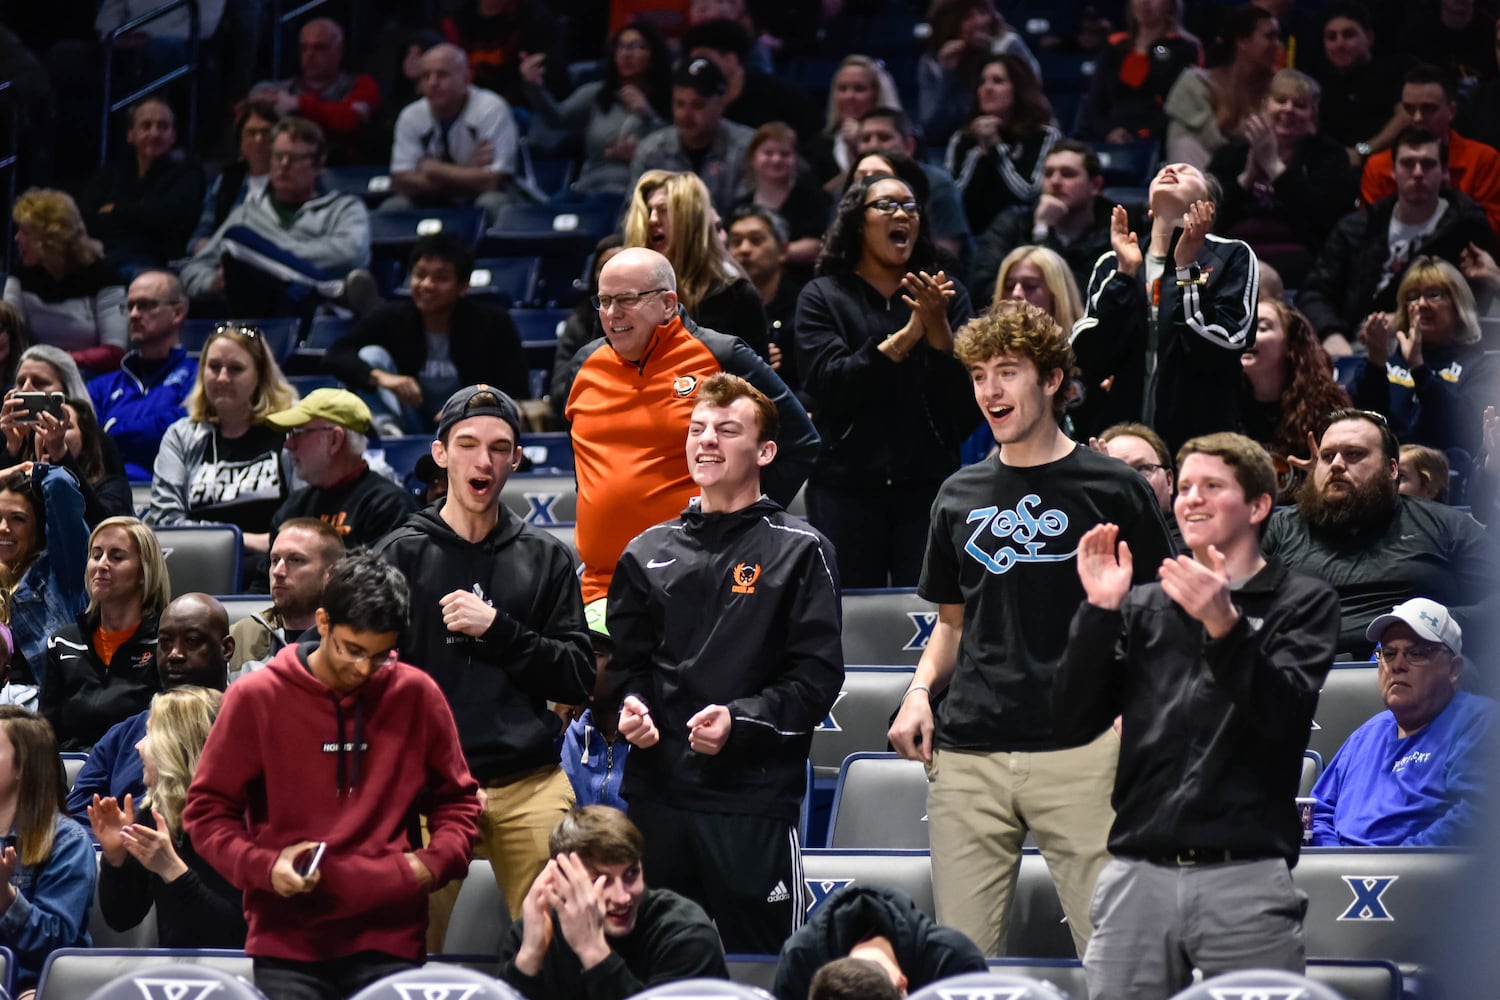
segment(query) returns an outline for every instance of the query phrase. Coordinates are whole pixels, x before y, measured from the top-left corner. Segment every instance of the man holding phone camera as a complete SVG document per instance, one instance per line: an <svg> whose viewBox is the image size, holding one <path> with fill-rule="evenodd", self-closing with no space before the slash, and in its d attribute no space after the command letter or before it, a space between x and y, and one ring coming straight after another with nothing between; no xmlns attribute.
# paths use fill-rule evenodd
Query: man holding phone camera
<svg viewBox="0 0 1500 1000"><path fill-rule="evenodd" d="M249 931L245 950L254 960L255 985L273 1000L348 996L378 979L422 961L430 891L464 874L478 830L479 801L446 700L435 682L420 669L397 660L395 645L409 614L408 588L399 571L372 556L356 553L333 565L316 618L319 639L285 647L266 666L231 685L190 789L183 822L200 854L244 892ZM424 848L415 828L418 811L427 817L430 839Z"/></svg>

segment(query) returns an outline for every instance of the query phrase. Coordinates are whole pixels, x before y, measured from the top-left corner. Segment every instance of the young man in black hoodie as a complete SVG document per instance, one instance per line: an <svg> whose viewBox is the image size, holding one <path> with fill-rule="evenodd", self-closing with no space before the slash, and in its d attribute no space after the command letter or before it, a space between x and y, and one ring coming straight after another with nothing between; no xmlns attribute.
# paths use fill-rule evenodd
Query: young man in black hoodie
<svg viewBox="0 0 1500 1000"><path fill-rule="evenodd" d="M404 655L432 675L450 702L470 770L487 793L477 856L490 858L511 914L518 914L530 885L548 860L548 834L575 802L570 783L561 768L555 743L563 727L547 703L584 704L593 688L595 667L572 555L562 542L524 523L500 502L500 491L521 460L519 410L509 395L482 383L459 390L443 406L431 455L448 476L447 497L417 514L377 544L375 552L404 573L411 588L411 618L399 645ZM457 886L445 902L435 902L432 935L439 943Z"/></svg>
<svg viewBox="0 0 1500 1000"><path fill-rule="evenodd" d="M1337 594L1323 581L1294 573L1262 552L1260 538L1277 490L1270 455L1243 434L1219 433L1192 439L1181 448L1175 514L1191 555L1160 560L1157 581L1137 586L1132 550L1113 523L1096 524L1080 541L1075 565L1086 596L1074 616L1053 689L1056 728L1081 738L1122 715L1120 758L1113 794L1116 816L1107 841L1112 859L1100 873L1090 911L1097 923L1083 960L1093 1000L1169 995L1189 985L1195 966L1207 977L1250 967L1304 971L1302 920L1307 898L1290 881L1303 835L1294 796L1318 694L1333 658L1339 618Z"/></svg>
<svg viewBox="0 0 1500 1000"><path fill-rule="evenodd" d="M715 919L727 952L776 953L806 913L796 828L812 731L826 716L842 686L841 614L835 556L828 540L761 494L761 470L776 457L777 410L767 397L741 378L720 372L701 382L689 426L685 453L692 478L703 491L679 518L650 528L627 545L610 584L607 624L616 649L608 671L614 697L623 699L618 731L635 746L621 789L646 840L645 862L654 882L696 901Z"/></svg>

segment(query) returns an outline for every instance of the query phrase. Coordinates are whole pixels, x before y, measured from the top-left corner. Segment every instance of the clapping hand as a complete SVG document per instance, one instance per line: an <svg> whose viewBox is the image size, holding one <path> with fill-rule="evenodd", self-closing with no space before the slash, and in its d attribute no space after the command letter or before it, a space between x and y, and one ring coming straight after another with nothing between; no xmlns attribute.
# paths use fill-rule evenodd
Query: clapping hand
<svg viewBox="0 0 1500 1000"><path fill-rule="evenodd" d="M1137 233L1130 229L1128 213L1123 206L1117 205L1112 209L1110 235L1112 248L1116 257L1117 271L1124 276L1133 277L1137 274L1143 262L1143 255Z"/></svg>
<svg viewBox="0 0 1500 1000"><path fill-rule="evenodd" d="M126 851L144 867L167 882L171 882L187 872L187 868L175 850L170 836L166 831L141 824L129 824L120 832Z"/></svg>
<svg viewBox="0 0 1500 1000"><path fill-rule="evenodd" d="M1216 547L1209 545L1207 553L1209 561L1206 565L1189 556L1179 556L1164 560L1159 571L1159 580L1166 595L1186 611L1190 616L1204 624L1211 638L1221 638L1239 617L1230 597L1229 579L1224 557Z"/></svg>
<svg viewBox="0 0 1500 1000"><path fill-rule="evenodd" d="M91 827L101 847L105 860L113 866L118 867L123 864L128 853L123 838L123 830L135 822L135 813L132 794L127 793L123 800L123 809L114 797L101 797L96 793L87 808L87 813Z"/></svg>
<svg viewBox="0 0 1500 1000"><path fill-rule="evenodd" d="M1368 316L1360 331L1359 338L1366 347L1367 363L1383 367L1387 362L1392 331L1392 323L1390 314L1378 311Z"/></svg>
<svg viewBox="0 0 1500 1000"><path fill-rule="evenodd" d="M1201 200L1191 204L1182 219L1183 232L1176 245L1174 261L1178 268L1187 268L1195 263L1205 244L1207 235L1211 229L1215 215L1215 208L1211 201Z"/></svg>
<svg viewBox="0 0 1500 1000"><path fill-rule="evenodd" d="M1096 525L1083 535L1079 544L1076 561L1077 570L1089 604L1108 610L1117 610L1128 592L1133 581L1133 560L1128 544L1119 540L1119 527L1107 522Z"/></svg>

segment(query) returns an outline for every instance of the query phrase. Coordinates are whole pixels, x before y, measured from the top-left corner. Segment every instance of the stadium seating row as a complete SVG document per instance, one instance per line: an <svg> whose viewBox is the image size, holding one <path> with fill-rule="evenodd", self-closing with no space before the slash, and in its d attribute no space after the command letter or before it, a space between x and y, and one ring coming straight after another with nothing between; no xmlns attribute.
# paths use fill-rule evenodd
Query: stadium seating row
<svg viewBox="0 0 1500 1000"><path fill-rule="evenodd" d="M1336 985L1348 1000L1395 1000L1405 977L1416 973L1443 925L1437 918L1467 873L1469 856L1459 851L1339 849L1307 849L1293 873L1295 884L1310 900L1303 926L1308 954L1324 961L1313 962L1314 977ZM1013 899L1007 955L993 965L1076 988L1080 980L1071 940L1044 860L1034 851L1025 852ZM62 949L49 958L42 975L39 1000L82 997L129 969L169 962L184 957L239 973L247 960L238 952L121 951L151 946L155 927L150 915L142 925L149 930L124 936L108 932L95 907L96 949ZM802 859L812 910L837 889L852 884L895 886L909 893L924 912L934 913L929 857L925 851L861 851L807 850ZM491 969L509 924L488 861L472 861L444 945L445 954L477 967ZM763 983L772 972L767 959L736 955L732 966L739 981ZM0 958L9 968L9 955L0 949Z"/></svg>

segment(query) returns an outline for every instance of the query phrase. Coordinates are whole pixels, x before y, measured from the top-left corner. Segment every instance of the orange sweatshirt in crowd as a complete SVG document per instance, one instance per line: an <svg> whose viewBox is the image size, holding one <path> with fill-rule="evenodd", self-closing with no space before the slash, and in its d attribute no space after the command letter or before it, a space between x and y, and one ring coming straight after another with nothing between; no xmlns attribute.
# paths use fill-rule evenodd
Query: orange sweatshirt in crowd
<svg viewBox="0 0 1500 1000"><path fill-rule="evenodd" d="M601 339L582 353L565 410L571 429L578 488L575 543L584 565L581 586L585 603L606 596L615 565L628 542L646 528L678 516L699 490L690 476L685 455L687 430L700 382L720 370L743 376L777 405L781 427L778 456L762 477L764 492L785 507L803 483L817 454L818 437L804 409L776 374L741 339L707 329L689 328L680 314L658 328L639 364L624 360Z"/></svg>
<svg viewBox="0 0 1500 1000"><path fill-rule="evenodd" d="M1467 194L1483 207L1492 228L1500 232L1500 152L1482 142L1466 139L1450 129L1448 165L1449 179L1447 186ZM1384 198L1396 193L1392 151L1388 149L1371 156L1365 163L1361 183L1361 199L1367 205L1372 205Z"/></svg>

